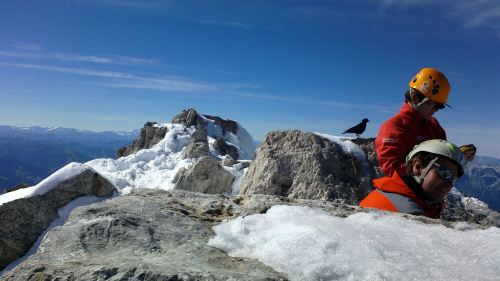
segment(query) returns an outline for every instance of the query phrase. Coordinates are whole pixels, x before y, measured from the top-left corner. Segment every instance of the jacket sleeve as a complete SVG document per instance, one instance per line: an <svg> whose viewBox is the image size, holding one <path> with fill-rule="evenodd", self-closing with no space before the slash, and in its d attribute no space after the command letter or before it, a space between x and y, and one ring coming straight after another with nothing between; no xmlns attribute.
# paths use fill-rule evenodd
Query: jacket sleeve
<svg viewBox="0 0 500 281"><path fill-rule="evenodd" d="M377 155L381 169L385 173L387 177L391 177L395 172L403 176L406 172L406 163L405 159L408 152L408 143L406 135L402 125L393 120L389 120L381 126L379 133L375 141Z"/></svg>

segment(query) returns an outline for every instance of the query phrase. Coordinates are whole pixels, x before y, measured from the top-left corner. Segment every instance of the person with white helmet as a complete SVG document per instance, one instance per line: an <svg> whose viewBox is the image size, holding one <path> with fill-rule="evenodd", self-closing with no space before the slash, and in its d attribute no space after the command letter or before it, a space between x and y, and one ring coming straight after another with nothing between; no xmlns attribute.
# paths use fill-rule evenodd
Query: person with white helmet
<svg viewBox="0 0 500 281"><path fill-rule="evenodd" d="M414 146L427 140L436 139L447 140L445 131L433 115L439 110L444 109L446 105L451 108L447 103L451 88L448 80L443 73L436 69L430 68L423 68L409 83L410 88L405 94L405 101L403 106L397 114L381 125L379 133L375 141L377 154L380 166L385 175L390 177L395 173L402 175L405 173L405 157L412 150ZM472 161L475 156L476 149L474 145L470 144L462 147L467 161Z"/></svg>
<svg viewBox="0 0 500 281"><path fill-rule="evenodd" d="M416 146L406 157L406 174L401 176L397 172L390 177L373 180L373 184L375 188L367 197L360 202L359 206L369 208L373 208L395 212L426 216L432 218L438 218L441 214L444 208L444 198L451 190L458 179L463 176L466 159L460 148L453 144L444 140L435 139L424 142Z"/></svg>

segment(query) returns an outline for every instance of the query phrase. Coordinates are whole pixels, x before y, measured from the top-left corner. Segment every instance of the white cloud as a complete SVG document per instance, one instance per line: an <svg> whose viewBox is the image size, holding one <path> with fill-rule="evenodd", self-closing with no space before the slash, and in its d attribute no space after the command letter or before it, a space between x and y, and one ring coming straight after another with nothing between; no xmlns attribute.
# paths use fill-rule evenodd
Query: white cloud
<svg viewBox="0 0 500 281"><path fill-rule="evenodd" d="M40 45L28 42L26 42L15 40L10 40L13 42L12 47L16 49L27 50L33 51L34 50L38 50L40 49Z"/></svg>
<svg viewBox="0 0 500 281"><path fill-rule="evenodd" d="M292 98L274 95L262 94L252 94L246 93L236 92L232 94L240 96L259 99L270 100L277 100L302 104L311 104L322 105L331 107L354 108L364 110L369 110L381 112L385 112L396 113L390 106L385 106L377 105L369 104L371 105L366 104L354 103L356 104L341 102L333 102L322 100L306 99L296 98ZM302 96L308 96L306 93Z"/></svg>
<svg viewBox="0 0 500 281"><path fill-rule="evenodd" d="M410 12L412 8L419 7L417 8L433 9L435 13L441 14L445 18L462 22L463 27L468 28L475 28L488 27L496 29L500 29L500 2L497 0L486 0L466 1L446 0L438 1L426 0L417 1L411 0L374 0L374 3L378 3L380 9L383 10L395 8Z"/></svg>
<svg viewBox="0 0 500 281"><path fill-rule="evenodd" d="M211 84L182 77L174 76L167 76L163 78L140 77L132 74L122 72L100 71L84 69L70 68L47 66L43 65L25 64L10 63L0 62L0 65L4 65L16 67L27 68L59 72L72 74L110 78L122 79L120 81L98 82L93 84L103 85L110 87L135 88L149 89L171 91L204 92L225 92L234 90L238 88L255 88L255 86L251 85L227 83Z"/></svg>
<svg viewBox="0 0 500 281"><path fill-rule="evenodd" d="M158 61L151 59L147 59L131 57L115 57L93 56L87 56L62 53L43 54L20 52L16 52L0 50L0 56L15 57L19 58L32 59L52 59L72 61L78 61L98 63L127 65L134 64L158 64Z"/></svg>
<svg viewBox="0 0 500 281"><path fill-rule="evenodd" d="M245 28L249 29L253 27L252 26L248 24L246 24L239 22L232 21L226 22L222 21L206 20L199 20L197 21L204 24L213 25L220 25L233 27L240 28Z"/></svg>
<svg viewBox="0 0 500 281"><path fill-rule="evenodd" d="M486 26L491 27L496 29L500 29L500 2L496 1L494 3L490 1L480 1L473 4L469 3L458 8L454 14L464 18L465 22L464 26L468 28L478 28Z"/></svg>

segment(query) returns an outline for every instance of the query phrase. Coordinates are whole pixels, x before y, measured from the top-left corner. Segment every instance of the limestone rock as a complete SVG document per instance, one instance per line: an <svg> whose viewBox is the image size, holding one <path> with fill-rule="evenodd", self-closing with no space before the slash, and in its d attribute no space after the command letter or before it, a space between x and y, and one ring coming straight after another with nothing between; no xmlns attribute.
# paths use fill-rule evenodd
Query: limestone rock
<svg viewBox="0 0 500 281"><path fill-rule="evenodd" d="M39 196L29 198L21 199L6 203L0 206L0 269L4 268L13 261L23 256L28 252L31 247L54 219L58 218L57 208L53 207L48 201Z"/></svg>
<svg viewBox="0 0 500 281"><path fill-rule="evenodd" d="M55 228L48 233L40 246L39 251L14 269L3 275L2 280L28 280L33 277L42 280L287 280L286 276L255 260L230 258L225 252L207 245L208 240L215 236L211 226L223 219L231 219L251 212L221 196L210 196L191 192L136 189L130 195L118 197L108 201L78 208L73 211L65 225Z"/></svg>
<svg viewBox="0 0 500 281"><path fill-rule="evenodd" d="M116 159L130 155L134 154L143 149L148 149L152 147L156 144L163 139L167 131L168 131L166 127L158 128L156 122L147 122L140 131L138 136L131 145L122 147L116 151Z"/></svg>
<svg viewBox="0 0 500 281"><path fill-rule="evenodd" d="M150 140L148 149L149 148L151 148L162 140L163 140L165 136L168 131L167 127L161 127L156 129L152 139Z"/></svg>
<svg viewBox="0 0 500 281"><path fill-rule="evenodd" d="M210 152L208 145L207 139L208 135L206 130L204 129L199 129L192 134L192 137L190 142L182 154L183 158L184 159L197 158L205 156L209 156L213 155Z"/></svg>
<svg viewBox="0 0 500 281"><path fill-rule="evenodd" d="M60 183L53 189L42 196L50 205L56 208L60 208L76 198L88 195L92 195L100 197L111 196L115 191L114 186L108 181L98 174L87 169L87 170L76 176Z"/></svg>
<svg viewBox="0 0 500 281"><path fill-rule="evenodd" d="M237 161L233 159L222 159L220 162L221 166L228 167L233 167L233 165L238 164L238 161Z"/></svg>
<svg viewBox="0 0 500 281"><path fill-rule="evenodd" d="M197 111L193 109L187 109L189 110L184 110L180 113L174 117L172 118L171 123L174 124L181 124L187 127L195 126L198 129L202 129L207 126L208 123L201 118L200 117Z"/></svg>
<svg viewBox="0 0 500 281"><path fill-rule="evenodd" d="M226 132L230 132L234 134L235 136L237 133L237 122L232 120L227 119L223 119L217 116L202 115L206 118L214 121L214 123L220 125L223 133L225 136Z"/></svg>
<svg viewBox="0 0 500 281"><path fill-rule="evenodd" d="M278 195L292 198L315 199L321 200L340 201L350 204L358 204L372 189L370 178L365 176L360 159L343 151L336 143L312 133L296 131L272 131L267 134L264 141L257 149L254 155L254 160L242 181L240 188L240 195L250 195L255 193Z"/></svg>
<svg viewBox="0 0 500 281"><path fill-rule="evenodd" d="M220 194L224 193L228 194L231 193L232 183L234 181L235 177L223 168L213 156L205 156L197 158L196 162L191 165L188 169L182 168L176 175L173 180L176 189L212 194Z"/></svg>
<svg viewBox="0 0 500 281"><path fill-rule="evenodd" d="M65 205L74 199L85 195L106 196L112 196L115 190L113 185L96 173L86 169L84 172L74 177L59 183L55 188L41 196L36 196L29 198L24 198L9 202L0 206L0 244L0 269L2 269L11 262L23 256L30 248L35 243L38 238L58 215L57 209Z"/></svg>
<svg viewBox="0 0 500 281"><path fill-rule="evenodd" d="M446 207L443 212L444 220L449 221L457 221L467 222L473 224L478 224L484 226L493 226L500 227L500 213L489 208L487 204L474 198L468 197L467 195L459 193L458 190L454 189L445 198Z"/></svg>
<svg viewBox="0 0 500 281"><path fill-rule="evenodd" d="M381 170L376 151L375 140L374 138L365 139L363 138L358 138L356 139L351 139L351 141L357 145L363 150L367 157L367 162L369 163L370 169L370 174L372 179L374 179L381 178L385 176L384 172Z"/></svg>
<svg viewBox="0 0 500 281"><path fill-rule="evenodd" d="M214 143L213 146L213 148L221 153L221 155L229 155L232 159L237 160L238 160L239 156L237 148L231 145L227 144L225 140L221 138L217 138Z"/></svg>

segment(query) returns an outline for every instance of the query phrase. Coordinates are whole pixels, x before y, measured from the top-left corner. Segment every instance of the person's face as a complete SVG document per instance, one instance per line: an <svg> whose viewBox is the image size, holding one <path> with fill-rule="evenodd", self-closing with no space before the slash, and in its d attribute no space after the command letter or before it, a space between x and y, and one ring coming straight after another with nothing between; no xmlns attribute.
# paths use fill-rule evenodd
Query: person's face
<svg viewBox="0 0 500 281"><path fill-rule="evenodd" d="M435 106L436 104L435 102L428 100L427 101L420 105L418 109L418 112L424 119L429 120L433 117L434 113L436 113L439 109Z"/></svg>
<svg viewBox="0 0 500 281"><path fill-rule="evenodd" d="M422 186L427 196L427 200L432 203L442 203L446 195L450 192L453 187L453 183L452 179L445 179L438 174L436 170L438 167L434 165L433 166L425 177ZM445 158L439 159L436 163L443 168L449 170L453 175L457 176L458 172L458 168L450 159ZM425 167L421 167L419 171L421 173Z"/></svg>

